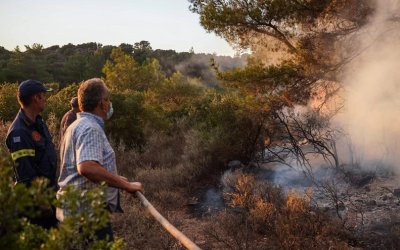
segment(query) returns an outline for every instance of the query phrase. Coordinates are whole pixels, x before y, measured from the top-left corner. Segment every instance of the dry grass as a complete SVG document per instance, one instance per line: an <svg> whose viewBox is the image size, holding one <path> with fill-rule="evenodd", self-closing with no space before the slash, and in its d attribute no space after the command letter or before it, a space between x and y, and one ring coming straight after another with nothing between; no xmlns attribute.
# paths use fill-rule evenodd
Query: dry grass
<svg viewBox="0 0 400 250"><path fill-rule="evenodd" d="M52 140L54 144L56 149L59 149L60 145L60 130L59 132L60 121L56 116L54 113L50 113L46 121L49 131L52 137Z"/></svg>
<svg viewBox="0 0 400 250"><path fill-rule="evenodd" d="M126 243L126 249L179 249L175 247L179 245L173 237L166 233L162 227L151 218L149 214L144 209L138 200L127 194L122 195L123 205L125 212L122 214L114 214L113 219L113 227L116 235L124 239Z"/></svg>
<svg viewBox="0 0 400 250"><path fill-rule="evenodd" d="M309 194L302 196L295 192L291 192L285 197L279 189L267 183L258 181L254 176L241 173L237 173L231 180L231 185L232 191L224 195L231 208L224 211L212 219L219 222L211 225L207 231L211 238L221 243L224 248L233 249L350 249L349 242L351 238L340 224L334 221L315 208L312 207L310 203Z"/></svg>
<svg viewBox="0 0 400 250"><path fill-rule="evenodd" d="M201 155L199 150L194 150L196 142L191 131L181 127L174 133L169 135L160 133L151 135L142 151L132 149L128 149L125 145L121 143L113 147L116 153L117 159L117 165L121 174L132 180L136 180L142 182L149 197L156 200L166 197L181 197L191 189L191 184L199 175L205 171L204 169L207 164L206 158ZM182 199L177 198L175 203L180 204ZM177 205L172 206L177 208Z"/></svg>
<svg viewBox="0 0 400 250"><path fill-rule="evenodd" d="M0 147L2 148L3 152L8 152L8 150L6 146L5 141L8 129L11 124L11 122L4 122L0 120L0 139L1 137Z"/></svg>
<svg viewBox="0 0 400 250"><path fill-rule="evenodd" d="M348 242L349 238L346 231L337 223L333 221L310 205L309 196L301 196L294 192L285 197L281 189L267 183L259 181L253 176L236 171L232 176L224 180L228 187L224 196L230 208L214 216L201 219L202 228L205 228L202 248L217 249L345 249L350 248ZM143 182L145 186L146 196L160 212L179 228L180 224L185 222L181 212L186 210L186 201L192 185L200 177L209 170L208 159L198 147L196 132L182 129L172 135L162 134L155 134L151 136L142 152L127 148L122 144L114 146L120 171L131 179ZM114 222L116 234L127 240L128 249L178 249L182 247L148 216L137 200L130 197L124 196L125 214L115 216ZM188 229L189 235L195 225L181 225Z"/></svg>
<svg viewBox="0 0 400 250"><path fill-rule="evenodd" d="M178 132L170 135L166 134L152 134L141 152L134 149L129 149L122 143L113 146L117 157L117 163L120 173L130 179L142 182L145 187L145 195L154 206L172 223L178 227L182 223L182 219L176 211L181 211L185 209L188 191L191 183L198 175L200 167L187 159L192 159L197 156L189 155L186 149L193 141L188 141L187 130L178 130ZM182 246L149 216L141 205L138 200L129 195L122 196L123 206L125 210L125 214L114 216L114 227L116 234L124 239L127 243L127 249L183 249Z"/></svg>

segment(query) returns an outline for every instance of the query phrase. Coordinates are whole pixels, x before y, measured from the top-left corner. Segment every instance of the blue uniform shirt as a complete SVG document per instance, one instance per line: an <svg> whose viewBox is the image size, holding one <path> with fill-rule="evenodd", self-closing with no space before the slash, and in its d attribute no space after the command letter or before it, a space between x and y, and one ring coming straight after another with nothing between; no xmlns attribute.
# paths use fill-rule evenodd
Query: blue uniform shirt
<svg viewBox="0 0 400 250"><path fill-rule="evenodd" d="M25 115L22 109L21 109L7 132L6 143L7 147L11 154L14 164L15 179L17 183L24 183L29 184L37 177L46 177L50 182L50 186L57 188L56 175L57 156L53 142L47 126L44 122L41 116L37 116L36 121L33 121Z"/></svg>

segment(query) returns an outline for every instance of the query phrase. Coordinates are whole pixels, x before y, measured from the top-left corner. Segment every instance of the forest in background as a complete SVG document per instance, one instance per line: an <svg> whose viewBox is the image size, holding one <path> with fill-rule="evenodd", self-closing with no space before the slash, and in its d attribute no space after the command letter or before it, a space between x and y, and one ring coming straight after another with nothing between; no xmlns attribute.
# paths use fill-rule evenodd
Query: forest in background
<svg viewBox="0 0 400 250"><path fill-rule="evenodd" d="M133 44L122 43L118 46L104 45L94 42L75 45L71 44L60 46L56 45L45 48L41 44L25 45L23 49L16 47L14 50L10 51L0 46L0 82L20 82L26 79L39 79L43 82L57 82L62 87L72 83L78 83L84 80L95 77L101 77L103 66L110 57L112 50L118 47L125 53L132 56L135 61L138 65L143 65L155 59L158 61L160 69L167 77L178 71L189 77L195 77L203 79L206 84L212 85L216 84L215 74L211 71L209 66L211 57L219 63L222 70L244 66L246 56L237 57L221 56L206 54L196 54L192 49L188 52L177 52L173 50L163 50L159 49L153 50L150 43L146 41L141 41Z"/></svg>

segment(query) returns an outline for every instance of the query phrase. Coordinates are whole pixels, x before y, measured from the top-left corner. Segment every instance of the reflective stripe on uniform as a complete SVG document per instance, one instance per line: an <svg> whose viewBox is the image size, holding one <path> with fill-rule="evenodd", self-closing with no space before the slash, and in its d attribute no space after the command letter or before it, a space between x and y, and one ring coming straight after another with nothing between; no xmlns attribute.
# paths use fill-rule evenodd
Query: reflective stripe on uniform
<svg viewBox="0 0 400 250"><path fill-rule="evenodd" d="M33 149L23 149L16 151L12 153L11 154L12 159L15 161L20 158L23 157L27 156L31 156L34 157L35 155L35 150Z"/></svg>

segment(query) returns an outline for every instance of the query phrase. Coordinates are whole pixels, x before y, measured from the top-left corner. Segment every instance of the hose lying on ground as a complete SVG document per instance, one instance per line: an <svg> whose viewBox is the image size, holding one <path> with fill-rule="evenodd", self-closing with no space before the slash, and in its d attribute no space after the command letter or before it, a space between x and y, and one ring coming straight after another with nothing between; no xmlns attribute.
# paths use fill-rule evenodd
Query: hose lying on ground
<svg viewBox="0 0 400 250"><path fill-rule="evenodd" d="M141 192L137 191L138 192L135 192L137 197L139 198L143 205L147 208L150 213L166 230L184 245L187 249L194 250L201 250L197 245L188 238L181 232L176 228L166 219L159 213L145 197Z"/></svg>

